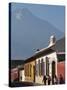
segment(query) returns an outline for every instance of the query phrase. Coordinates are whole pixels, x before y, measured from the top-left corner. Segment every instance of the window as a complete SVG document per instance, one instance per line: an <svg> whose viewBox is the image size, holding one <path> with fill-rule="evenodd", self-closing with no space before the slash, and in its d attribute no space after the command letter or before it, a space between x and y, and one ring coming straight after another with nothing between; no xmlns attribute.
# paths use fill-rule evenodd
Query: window
<svg viewBox="0 0 67 90"><path fill-rule="evenodd" d="M37 63L35 61L35 68L36 66L35 71L36 69L35 73L37 77L39 73L39 68Z"/></svg>
<svg viewBox="0 0 67 90"><path fill-rule="evenodd" d="M39 76L41 76L41 65L40 60L38 60L38 64L39 72Z"/></svg>
<svg viewBox="0 0 67 90"><path fill-rule="evenodd" d="M26 77L26 66L24 66L24 73Z"/></svg>
<svg viewBox="0 0 67 90"><path fill-rule="evenodd" d="M30 63L30 78L31 76L31 71L32 65Z"/></svg>
<svg viewBox="0 0 67 90"><path fill-rule="evenodd" d="M40 68L40 60L38 60L38 74L39 76Z"/></svg>
<svg viewBox="0 0 67 90"><path fill-rule="evenodd" d="M26 65L26 76L28 76L28 69L27 71L28 65Z"/></svg>
<svg viewBox="0 0 67 90"><path fill-rule="evenodd" d="M39 67L40 71L39 69L39 74L41 77L41 62L40 64L40 69Z"/></svg>
<svg viewBox="0 0 67 90"><path fill-rule="evenodd" d="M29 76L29 65L27 64L26 68L27 76Z"/></svg>
<svg viewBox="0 0 67 90"><path fill-rule="evenodd" d="M28 76L30 76L29 73L30 69L29 68L29 63L28 66Z"/></svg>
<svg viewBox="0 0 67 90"><path fill-rule="evenodd" d="M56 76L55 75L56 70L55 65L55 61L52 61L52 77Z"/></svg>
<svg viewBox="0 0 67 90"><path fill-rule="evenodd" d="M42 58L41 61L41 75L44 75L44 63Z"/></svg>
<svg viewBox="0 0 67 90"><path fill-rule="evenodd" d="M65 54L57 54L58 62L65 61Z"/></svg>
<svg viewBox="0 0 67 90"><path fill-rule="evenodd" d="M25 65L25 76L27 76L28 75L27 70L27 65Z"/></svg>

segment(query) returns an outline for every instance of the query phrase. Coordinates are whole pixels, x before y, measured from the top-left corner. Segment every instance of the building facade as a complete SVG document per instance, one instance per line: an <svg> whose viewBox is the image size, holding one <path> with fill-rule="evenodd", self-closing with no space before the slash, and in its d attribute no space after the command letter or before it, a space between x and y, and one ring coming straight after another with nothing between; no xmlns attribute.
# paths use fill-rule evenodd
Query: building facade
<svg viewBox="0 0 67 90"><path fill-rule="evenodd" d="M43 79L44 75L54 77L52 76L57 75L57 56L55 51L52 51L48 50L48 53L44 54L44 56L42 56L36 59L36 69L35 82L38 83L43 84ZM46 51L45 50L45 52L46 52ZM50 53L49 54L49 52L50 52Z"/></svg>
<svg viewBox="0 0 67 90"><path fill-rule="evenodd" d="M25 81L24 69L24 67L22 65L18 67L19 69L19 81L21 82Z"/></svg>
<svg viewBox="0 0 67 90"><path fill-rule="evenodd" d="M58 52L56 51L58 50L57 47L59 48L59 43L56 48L56 40L54 36L51 36L50 39L48 47L44 48L40 50L36 51L34 55L26 60L24 66L25 77L25 81L38 83L39 84L44 84L43 79L44 75L46 75L46 77L50 76L52 80L55 75L58 77L59 77L61 73L65 79L65 60L64 62L65 58L64 59L63 57L63 55L66 55ZM58 59L59 55L61 57L63 58L63 59L63 62L61 58L60 58L61 60L60 61L62 62L59 62L59 57ZM62 67L62 72L61 70ZM53 83L52 81L51 83Z"/></svg>
<svg viewBox="0 0 67 90"><path fill-rule="evenodd" d="M24 67L25 75L25 81L28 82L35 82L35 60L32 58L30 58L26 60L25 63Z"/></svg>
<svg viewBox="0 0 67 90"><path fill-rule="evenodd" d="M18 68L12 68L11 71L11 83L15 81L19 81L19 77Z"/></svg>
<svg viewBox="0 0 67 90"><path fill-rule="evenodd" d="M63 77L65 81L65 53L63 52L59 53L57 53L58 62L57 65L57 75L59 79L60 73Z"/></svg>
<svg viewBox="0 0 67 90"><path fill-rule="evenodd" d="M65 82L65 59L66 61L65 54L65 37L62 38L56 42L56 47L57 59L58 59L57 64L57 75L59 79L60 74L61 74Z"/></svg>

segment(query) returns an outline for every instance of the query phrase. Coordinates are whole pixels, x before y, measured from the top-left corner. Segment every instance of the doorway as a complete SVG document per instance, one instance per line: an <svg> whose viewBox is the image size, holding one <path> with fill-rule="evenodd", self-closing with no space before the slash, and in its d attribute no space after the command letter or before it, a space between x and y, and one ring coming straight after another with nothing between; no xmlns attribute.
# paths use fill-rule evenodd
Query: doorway
<svg viewBox="0 0 67 90"><path fill-rule="evenodd" d="M55 71L56 71L55 65L55 61L52 61L52 79L55 75Z"/></svg>
<svg viewBox="0 0 67 90"><path fill-rule="evenodd" d="M46 57L46 74L48 77L49 73L49 59L50 58Z"/></svg>

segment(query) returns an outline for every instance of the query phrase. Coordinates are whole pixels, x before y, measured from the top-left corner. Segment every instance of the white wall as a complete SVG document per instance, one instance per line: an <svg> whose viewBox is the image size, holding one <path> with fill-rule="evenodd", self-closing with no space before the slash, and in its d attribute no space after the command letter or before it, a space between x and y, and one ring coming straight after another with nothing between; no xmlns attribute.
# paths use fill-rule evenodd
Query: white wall
<svg viewBox="0 0 67 90"><path fill-rule="evenodd" d="M38 64L38 60L40 60L41 63L42 58L45 64L46 62L46 56L49 58L49 75L52 76L52 61L55 61L56 63L56 75L57 73L57 57L56 52L52 52L54 53L51 53L47 55L41 57L36 59L36 63ZM40 83L43 84L42 79L43 81L43 76L35 76L35 81L36 83ZM46 75L46 63L45 66L45 71L44 75Z"/></svg>
<svg viewBox="0 0 67 90"><path fill-rule="evenodd" d="M20 81L25 81L25 79L24 70L22 70L20 71L20 75L19 79L20 78ZM22 80L21 78L20 77L22 77Z"/></svg>

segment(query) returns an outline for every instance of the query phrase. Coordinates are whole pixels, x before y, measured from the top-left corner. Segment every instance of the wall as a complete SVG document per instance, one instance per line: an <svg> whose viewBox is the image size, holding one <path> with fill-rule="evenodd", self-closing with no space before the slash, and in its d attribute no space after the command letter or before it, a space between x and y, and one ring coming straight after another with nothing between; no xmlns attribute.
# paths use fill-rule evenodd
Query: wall
<svg viewBox="0 0 67 90"><path fill-rule="evenodd" d="M15 69L11 69L11 80L13 83L13 81L18 79L18 68L13 68Z"/></svg>
<svg viewBox="0 0 67 90"><path fill-rule="evenodd" d="M52 76L52 68L51 64L52 66L52 61L55 61L56 63L56 67L55 65L56 71L56 75L57 73L57 57L56 52L52 52L54 53L51 53L47 55L41 57L36 59L36 62L37 64L39 59L41 63L42 57L44 61L45 64L46 62L46 59L45 61L46 56L49 58L49 75ZM39 75L35 77L35 82L38 83L43 84L43 80L42 82L43 78L43 76L39 76ZM46 63L44 69L45 68L44 76L45 74L46 76Z"/></svg>
<svg viewBox="0 0 67 90"><path fill-rule="evenodd" d="M27 71L29 70L29 74L31 75L25 75L25 81L32 82L34 81L34 73L33 66L35 66L35 60L30 62L29 62L24 65L24 70ZM31 65L31 68L27 68L26 70L27 65ZM31 69L31 70L30 71L30 69Z"/></svg>
<svg viewBox="0 0 67 90"><path fill-rule="evenodd" d="M25 79L24 70L20 70L19 74L20 73L19 81L20 80L21 81L25 81Z"/></svg>
<svg viewBox="0 0 67 90"><path fill-rule="evenodd" d="M64 78L65 80L65 62L63 60L62 62L58 62L57 65L57 74L59 79L59 77L61 73Z"/></svg>

